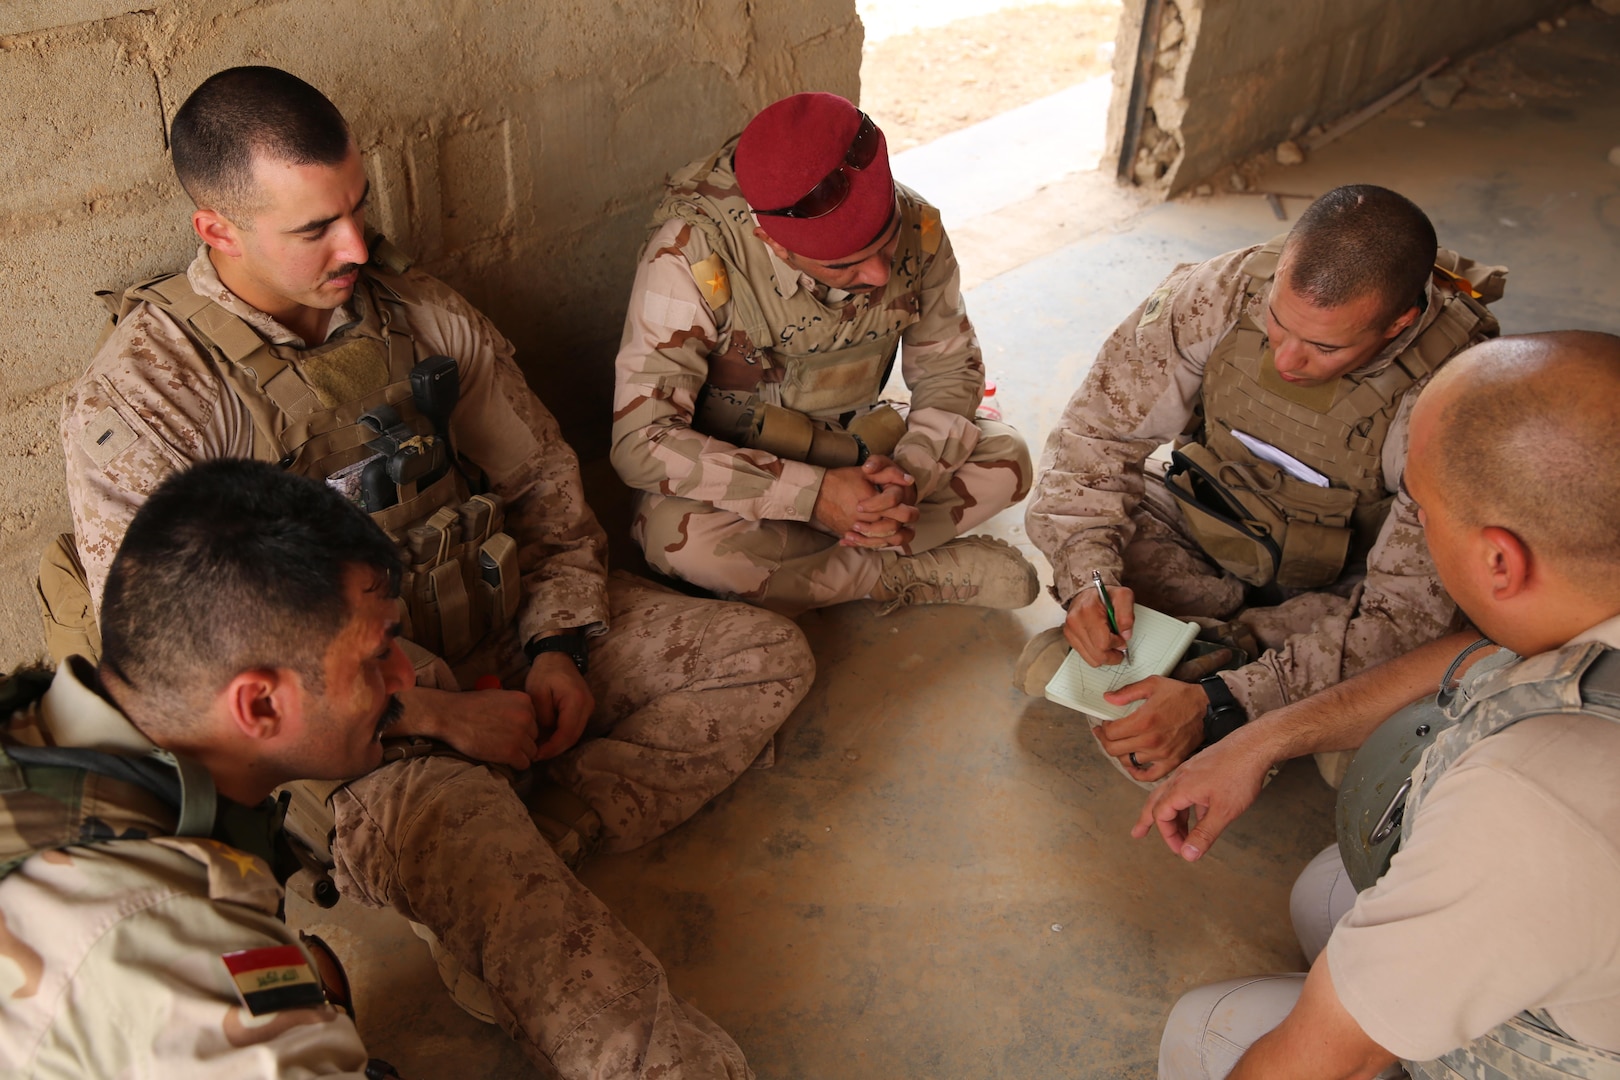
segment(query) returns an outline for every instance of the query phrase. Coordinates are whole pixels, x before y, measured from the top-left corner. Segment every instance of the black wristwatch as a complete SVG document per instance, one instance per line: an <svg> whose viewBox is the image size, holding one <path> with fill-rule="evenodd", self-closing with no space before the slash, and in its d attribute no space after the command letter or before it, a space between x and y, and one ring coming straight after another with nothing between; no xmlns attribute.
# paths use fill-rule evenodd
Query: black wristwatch
<svg viewBox="0 0 1620 1080"><path fill-rule="evenodd" d="M541 653L560 652L569 656L582 676L588 669L588 652L586 635L575 629L543 638L537 637L530 640L523 649L531 664Z"/></svg>
<svg viewBox="0 0 1620 1080"><path fill-rule="evenodd" d="M1218 674L1205 677L1200 682L1209 702L1204 719L1204 740L1202 745L1206 747L1226 737L1246 723L1248 718L1245 710L1237 701L1224 681Z"/></svg>

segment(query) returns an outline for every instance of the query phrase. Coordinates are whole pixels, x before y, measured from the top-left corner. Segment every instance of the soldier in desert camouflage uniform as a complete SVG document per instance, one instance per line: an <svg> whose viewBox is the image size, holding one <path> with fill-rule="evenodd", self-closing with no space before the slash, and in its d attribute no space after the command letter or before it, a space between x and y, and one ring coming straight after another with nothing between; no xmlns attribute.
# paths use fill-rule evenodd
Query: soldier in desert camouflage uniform
<svg viewBox="0 0 1620 1080"><path fill-rule="evenodd" d="M1129 629L1131 602L1211 623L1237 616L1266 652L1243 666L1191 683L1155 677L1116 692L1117 704L1143 700L1131 716L1095 728L1103 747L1128 776L1146 783L1164 775L1209 737L1445 633L1457 611L1436 578L1411 501L1399 494L1409 410L1434 369L1470 343L1496 334L1496 322L1480 304L1500 297L1505 269L1479 266L1441 248L1423 211L1395 193L1368 185L1333 190L1309 208L1287 237L1176 269L1110 337L1049 439L1026 520L1029 536L1054 565L1054 593L1069 613L1063 628L1034 639L1020 663L1019 681L1033 693L1068 644L1093 664L1119 663L1121 641L1110 632L1090 575L1099 571ZM1256 455L1255 441L1280 450L1331 481L1321 488ZM1172 440L1180 455L1169 468L1148 455Z"/></svg>
<svg viewBox="0 0 1620 1080"><path fill-rule="evenodd" d="M513 362L511 345L452 289L399 263L377 265L362 234L367 177L340 115L317 91L281 72L255 67L215 75L175 119L176 166L200 205L193 222L206 244L186 272L132 289L122 319L63 408L63 436L78 545L91 596L100 599L107 563L135 509L168 473L193 461L230 455L268 460L334 484L381 461L391 469L446 435L459 467L392 484L374 516L405 548L410 633L446 655L415 649L419 686L405 690L398 734L422 737L394 746L384 767L347 785L330 784L333 859L346 894L404 912L432 942L443 973L468 1011L500 1021L532 1056L567 1075L642 1075L670 1045L698 1047L685 1066L696 1076L743 1071L740 1056L725 1035L669 999L656 963L573 877L534 826L574 854L596 834L605 850L633 849L682 822L753 763L809 686L814 662L792 623L746 606L690 599L605 569L605 538L584 498L575 456ZM453 357L460 395L442 426L419 407L409 377L432 356ZM223 142L243 157L239 177L200 185L184 161ZM373 454L379 404L404 425L392 454ZM559 953L596 977L547 982L542 958ZM264 116L318 136L315 150L278 143ZM523 774L535 823L507 782L480 761L545 775ZM499 675L509 689L454 690L483 675ZM468 495L462 476L487 478L489 496ZM630 968L603 959L630 950L641 958ZM321 847L325 826L300 832Z"/></svg>
<svg viewBox="0 0 1620 1080"><path fill-rule="evenodd" d="M53 679L29 672L0 682L0 749L7 780L0 798L0 967L0 1073L33 1077L163 1076L261 1078L316 1074L361 1077L368 1058L351 1018L327 1001L347 1002L316 942L303 943L281 922L282 877L297 864L280 834L270 788L300 775L359 773L376 763L391 696L411 682L412 666L392 641L395 607L389 581L400 567L392 545L361 513L321 486L263 465L233 460L174 476L136 517L107 589L107 653L101 672L80 657L62 663ZM282 572L265 587L263 565L276 558Z"/></svg>
<svg viewBox="0 0 1620 1080"><path fill-rule="evenodd" d="M974 417L985 387L980 349L960 295L958 267L936 209L891 179L882 132L849 102L832 94L798 94L767 107L734 140L674 175L638 267L617 365L612 461L622 478L641 492L633 531L653 568L720 593L788 613L868 597L898 604L945 602L1018 608L1034 600L1034 569L1005 543L965 533L1025 496L1031 473L1025 441L1008 425ZM911 396L905 416L879 397L898 354Z"/></svg>

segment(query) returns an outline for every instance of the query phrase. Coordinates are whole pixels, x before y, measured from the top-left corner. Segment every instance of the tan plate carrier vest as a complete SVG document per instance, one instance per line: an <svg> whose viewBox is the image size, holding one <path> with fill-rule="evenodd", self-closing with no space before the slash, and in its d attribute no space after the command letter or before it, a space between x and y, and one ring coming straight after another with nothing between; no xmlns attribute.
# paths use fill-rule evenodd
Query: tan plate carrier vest
<svg viewBox="0 0 1620 1080"><path fill-rule="evenodd" d="M212 361L217 376L247 408L253 420L253 457L321 481L374 455L368 444L377 434L359 418L378 405L391 405L424 443L438 438L431 421L414 406L409 374L422 355L410 335L405 314L411 287L403 275L410 263L382 238L373 238L373 259L363 272L352 301L361 315L359 323L332 340L308 349L269 344L243 320L192 290L183 272L135 284L123 293L113 324L140 303L150 303L170 316ZM502 500L491 494L470 495L460 468L454 463L436 480L420 490L413 482L398 486L398 503L370 515L399 546L406 568L400 585L405 638L453 663L467 656L488 631L514 619L521 594L516 542L505 533ZM70 535L66 535L42 559L40 594L52 656L99 653L99 637L89 638L95 624L73 626L73 616L89 612L91 601Z"/></svg>
<svg viewBox="0 0 1620 1080"><path fill-rule="evenodd" d="M1399 827L1401 844L1409 842L1420 807L1440 776L1475 744L1523 720L1538 716L1585 714L1620 724L1620 653L1598 642L1587 642L1513 664L1490 656L1479 662L1458 690L1404 709L1385 723L1385 728L1427 721L1440 728L1420 757L1387 736L1383 728L1366 746L1378 759L1364 762L1360 753L1351 769L1383 782L1361 784L1352 800L1340 799L1340 847L1347 866L1360 855L1351 848L1358 825L1386 820L1392 792L1406 791ZM1620 1075L1620 1054L1584 1045L1566 1035L1543 1009L1522 1012L1473 1042L1429 1062L1403 1062L1412 1080L1611 1080ZM1395 846L1382 850L1370 880L1357 883L1368 888L1387 868ZM1410 768L1410 780L1403 787L1396 779Z"/></svg>
<svg viewBox="0 0 1620 1080"><path fill-rule="evenodd" d="M1295 387L1278 376L1264 329L1247 313L1274 275L1285 237L1278 237L1244 261L1243 315L1216 347L1206 366L1202 387L1202 427L1196 439L1176 449L1166 479L1192 533L1206 553L1240 580L1259 588L1274 582L1288 588L1320 588L1334 583L1350 560L1363 558L1375 540L1393 499L1387 493L1381 457L1389 429L1408 390L1470 344L1499 333L1498 321L1482 306L1502 296L1507 270L1479 264L1440 248L1435 269L1440 312L1406 349L1376 372L1353 372L1321 387ZM1331 487L1319 487L1255 456L1231 434L1235 430L1282 450L1330 479Z"/></svg>
<svg viewBox="0 0 1620 1080"><path fill-rule="evenodd" d="M769 248L753 234L755 221L733 173L734 137L713 156L689 166L672 176L670 190L654 215L653 230L676 218L704 236L711 254L698 260L683 229L682 248L697 284L718 323L717 348L700 394L695 425L704 434L787 458L829 467L857 464L868 453L890 454L906 430L902 416L879 399L905 332L919 318L921 283L939 249L942 236L938 211L905 186L896 184L901 222L891 278L881 295L852 296L835 306L824 304L803 286L785 299L772 287L776 266Z"/></svg>

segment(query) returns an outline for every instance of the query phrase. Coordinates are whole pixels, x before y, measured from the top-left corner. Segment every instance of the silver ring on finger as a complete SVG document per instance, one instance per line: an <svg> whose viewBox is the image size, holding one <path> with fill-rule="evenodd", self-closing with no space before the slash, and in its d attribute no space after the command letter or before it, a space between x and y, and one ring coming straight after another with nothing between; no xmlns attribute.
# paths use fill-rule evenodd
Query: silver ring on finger
<svg viewBox="0 0 1620 1080"><path fill-rule="evenodd" d="M1143 763L1138 760L1135 752L1130 752L1127 756L1130 764L1135 768L1140 770L1144 770L1150 767L1152 763Z"/></svg>

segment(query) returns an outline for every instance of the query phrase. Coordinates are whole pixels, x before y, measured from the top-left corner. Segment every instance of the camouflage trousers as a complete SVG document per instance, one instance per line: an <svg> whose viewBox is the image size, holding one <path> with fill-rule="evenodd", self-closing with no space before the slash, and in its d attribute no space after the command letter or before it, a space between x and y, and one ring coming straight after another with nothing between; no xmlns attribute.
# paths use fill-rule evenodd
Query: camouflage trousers
<svg viewBox="0 0 1620 1080"><path fill-rule="evenodd" d="M706 503L642 492L638 498L632 533L653 568L718 594L754 603L787 615L869 596L877 583L882 564L879 551L840 546L837 537L801 521L749 519ZM981 419L975 422L980 438L945 482L919 503L920 516L907 554L921 553L962 535L1025 497L1034 478L1030 455L1023 437L1009 425Z"/></svg>
<svg viewBox="0 0 1620 1080"><path fill-rule="evenodd" d="M1135 534L1123 553L1122 584L1132 589L1137 602L1178 617L1209 622L1233 620L1250 628L1263 649L1281 649L1293 635L1308 633L1327 618L1349 618L1353 606L1349 598L1325 591L1300 592L1275 605L1244 608L1248 586L1206 555L1187 529L1178 504L1153 467L1159 463L1150 460L1142 501L1132 515ZM1325 780L1336 788L1354 753L1342 751L1314 755ZM1129 777L1127 768L1116 761L1116 766Z"/></svg>
<svg viewBox="0 0 1620 1080"><path fill-rule="evenodd" d="M710 1020L675 996L656 957L573 875L540 834L511 784L494 770L453 756L428 755L390 762L334 794L336 877L345 896L397 911L430 930L467 973L486 984L497 1021L541 1068L568 1078L741 1077L752 1075L735 1043ZM591 805L602 819L606 849L633 849L681 823L749 767L809 687L815 663L797 626L772 614L740 605L693 599L617 574L608 582L612 631L592 640L588 681L597 701L583 742L550 764L549 775Z"/></svg>

